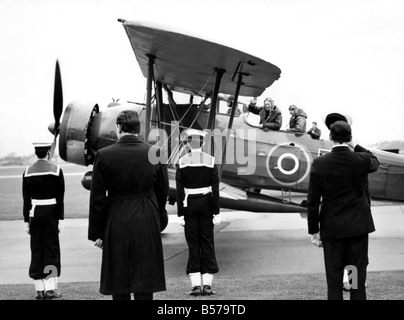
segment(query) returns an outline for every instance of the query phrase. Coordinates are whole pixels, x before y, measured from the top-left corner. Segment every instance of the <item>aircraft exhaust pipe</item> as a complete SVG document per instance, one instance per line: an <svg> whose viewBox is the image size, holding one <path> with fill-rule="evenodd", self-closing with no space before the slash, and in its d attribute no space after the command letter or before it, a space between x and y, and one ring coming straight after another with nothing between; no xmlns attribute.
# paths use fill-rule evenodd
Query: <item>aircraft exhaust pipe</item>
<svg viewBox="0 0 404 320"><path fill-rule="evenodd" d="M83 188L90 191L91 190L92 174L93 172L91 171L87 171L83 176L81 180L81 185L82 183Z"/></svg>
<svg viewBox="0 0 404 320"><path fill-rule="evenodd" d="M307 213L307 207L295 203L289 202L285 202L281 200L265 195L255 193L247 192L247 197L244 199L235 199L231 198L221 197L221 207L235 210L257 212L268 212L291 213L301 213L299 214Z"/></svg>

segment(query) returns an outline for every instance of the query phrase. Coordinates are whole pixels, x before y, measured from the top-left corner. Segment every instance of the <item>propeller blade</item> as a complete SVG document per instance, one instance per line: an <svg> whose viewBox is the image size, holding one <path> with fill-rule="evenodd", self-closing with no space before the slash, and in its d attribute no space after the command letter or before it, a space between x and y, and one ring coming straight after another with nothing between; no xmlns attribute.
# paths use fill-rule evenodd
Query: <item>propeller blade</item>
<svg viewBox="0 0 404 320"><path fill-rule="evenodd" d="M58 59L56 62L55 74L54 93L53 110L55 122L54 131L55 139L59 132L60 118L63 111L63 96L62 85L60 69Z"/></svg>
<svg viewBox="0 0 404 320"><path fill-rule="evenodd" d="M53 130L54 140L52 144L51 149L50 159L52 159L55 151L56 145L56 140L59 133L60 119L61 116L63 111L63 96L61 76L60 68L58 60L56 60L55 75L54 90L53 111L55 122L53 128Z"/></svg>

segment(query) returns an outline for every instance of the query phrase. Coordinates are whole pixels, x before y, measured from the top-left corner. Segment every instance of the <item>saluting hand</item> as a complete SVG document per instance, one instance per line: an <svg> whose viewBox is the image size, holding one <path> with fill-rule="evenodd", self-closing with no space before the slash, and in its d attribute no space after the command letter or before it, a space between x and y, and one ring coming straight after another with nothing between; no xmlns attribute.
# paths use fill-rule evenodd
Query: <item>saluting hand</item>
<svg viewBox="0 0 404 320"><path fill-rule="evenodd" d="M103 244L102 239L97 239L94 244L95 246L101 249L103 248Z"/></svg>

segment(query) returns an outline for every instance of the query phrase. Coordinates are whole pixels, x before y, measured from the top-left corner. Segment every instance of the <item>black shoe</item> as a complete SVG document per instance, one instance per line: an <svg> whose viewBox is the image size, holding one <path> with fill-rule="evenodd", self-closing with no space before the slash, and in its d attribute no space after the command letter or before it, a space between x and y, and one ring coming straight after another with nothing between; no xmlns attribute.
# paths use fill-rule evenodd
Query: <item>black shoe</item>
<svg viewBox="0 0 404 320"><path fill-rule="evenodd" d="M47 300L56 299L61 297L61 294L60 293L53 290L50 290L45 292L45 300Z"/></svg>
<svg viewBox="0 0 404 320"><path fill-rule="evenodd" d="M194 286L191 291L190 291L186 294L196 296L202 295L202 293L201 286Z"/></svg>
<svg viewBox="0 0 404 320"><path fill-rule="evenodd" d="M203 288L203 295L211 295L215 293L212 289L210 285L204 285Z"/></svg>
<svg viewBox="0 0 404 320"><path fill-rule="evenodd" d="M34 300L44 300L44 291L37 291L37 294L34 298Z"/></svg>

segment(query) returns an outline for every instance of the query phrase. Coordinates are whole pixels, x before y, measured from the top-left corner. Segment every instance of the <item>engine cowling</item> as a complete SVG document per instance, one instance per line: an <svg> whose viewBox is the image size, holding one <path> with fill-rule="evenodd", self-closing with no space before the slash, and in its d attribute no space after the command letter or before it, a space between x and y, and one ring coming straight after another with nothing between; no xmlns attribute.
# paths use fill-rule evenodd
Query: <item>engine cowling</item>
<svg viewBox="0 0 404 320"><path fill-rule="evenodd" d="M128 110L132 110L138 113L140 121L144 123L144 116L143 112L144 107L136 105L132 105L116 103L111 103L104 111L100 112L97 104L85 101L75 101L67 105L60 128L59 153L62 159L71 163L87 166L93 163L95 155L98 150L115 143L118 139L116 131L116 118L121 111ZM143 125L139 136L143 139L144 131Z"/></svg>
<svg viewBox="0 0 404 320"><path fill-rule="evenodd" d="M60 127L59 152L60 157L67 162L86 166L93 163L94 155L91 151L88 144L93 118L99 113L99 109L98 105L91 102L83 101L74 101L66 107Z"/></svg>

